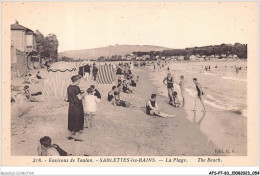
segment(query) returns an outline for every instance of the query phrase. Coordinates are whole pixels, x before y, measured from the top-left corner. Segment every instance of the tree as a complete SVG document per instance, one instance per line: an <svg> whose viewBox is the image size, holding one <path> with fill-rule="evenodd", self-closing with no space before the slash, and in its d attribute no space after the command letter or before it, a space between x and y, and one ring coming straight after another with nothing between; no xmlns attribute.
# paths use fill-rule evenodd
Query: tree
<svg viewBox="0 0 260 176"><path fill-rule="evenodd" d="M58 54L58 49L59 43L57 39L57 36L54 34L50 34L44 38L44 51L45 57L48 57L54 60L57 60Z"/></svg>
<svg viewBox="0 0 260 176"><path fill-rule="evenodd" d="M36 48L37 52L40 56L41 57L45 57L43 56L44 48L44 35L38 30L37 29L35 35L36 33L35 41L36 39Z"/></svg>
<svg viewBox="0 0 260 176"><path fill-rule="evenodd" d="M40 56L41 57L45 58L49 58L53 61L57 61L58 57L58 49L59 43L55 34L50 34L45 37L44 36L40 31L36 30L36 48L37 52Z"/></svg>
<svg viewBox="0 0 260 176"><path fill-rule="evenodd" d="M96 60L100 62L101 62L105 61L105 57L103 56L100 57Z"/></svg>

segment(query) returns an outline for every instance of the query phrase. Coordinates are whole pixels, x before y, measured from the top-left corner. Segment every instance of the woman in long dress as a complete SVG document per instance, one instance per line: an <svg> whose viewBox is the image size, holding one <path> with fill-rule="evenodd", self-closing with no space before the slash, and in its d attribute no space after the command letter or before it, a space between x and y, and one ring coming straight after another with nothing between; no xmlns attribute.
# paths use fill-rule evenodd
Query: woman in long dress
<svg viewBox="0 0 260 176"><path fill-rule="evenodd" d="M68 140L70 140L74 139L74 141L82 141L84 140L80 139L80 134L82 134L84 125L84 113L82 101L83 97L81 94L81 91L78 85L80 82L81 76L79 75L78 75L71 77L72 83L67 89L68 100L69 104L68 115L68 130L70 131L70 135L68 136Z"/></svg>

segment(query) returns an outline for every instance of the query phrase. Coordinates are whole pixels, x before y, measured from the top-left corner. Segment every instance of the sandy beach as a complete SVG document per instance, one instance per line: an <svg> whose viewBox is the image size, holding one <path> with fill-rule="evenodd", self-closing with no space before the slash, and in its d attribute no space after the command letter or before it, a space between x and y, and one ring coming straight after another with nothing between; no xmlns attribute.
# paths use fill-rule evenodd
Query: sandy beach
<svg viewBox="0 0 260 176"><path fill-rule="evenodd" d="M240 135L246 131L246 122L238 118L235 122L231 120L233 114L221 113L218 119L214 118L210 120L210 113L220 113L212 110L198 126L201 115L197 114L199 116L194 121L194 116L191 110L193 106L193 99L188 97L188 101L184 108L175 108L168 104L168 97L164 96L159 87L153 81L154 74L148 66L144 69L138 68L134 69L134 75L139 76L139 80L133 94L127 94L121 93L121 99L129 101L137 107L125 108L111 105L107 100L107 94L111 89L112 85L104 84L96 84L92 81L82 80L79 86L82 90L86 90L93 83L101 93L102 98L99 104L93 127L90 130L85 128L82 136L83 142L77 142L66 140L68 133L67 127L68 115L68 104L62 100L52 101L46 99L41 102L27 102L25 107L30 107L29 112L20 119L15 112L16 108L12 104L11 145L11 155L18 156L36 156L40 138L44 136L48 136L52 138L53 143L57 144L64 150L73 155L84 156L82 155L97 156L181 156L234 155L246 155L246 138L242 139L235 136L223 137L222 132L227 133ZM152 93L157 93L157 99L160 110L168 114L176 114L175 118L168 118L152 117L145 114L145 103ZM215 151L218 149L228 149L236 148L236 153L219 153ZM41 83L30 85L32 93L36 91L41 91ZM212 130L216 123L220 124L221 128L216 131ZM20 80L12 81L12 83L24 86ZM240 131L241 125L245 128ZM231 140L228 144L225 140Z"/></svg>

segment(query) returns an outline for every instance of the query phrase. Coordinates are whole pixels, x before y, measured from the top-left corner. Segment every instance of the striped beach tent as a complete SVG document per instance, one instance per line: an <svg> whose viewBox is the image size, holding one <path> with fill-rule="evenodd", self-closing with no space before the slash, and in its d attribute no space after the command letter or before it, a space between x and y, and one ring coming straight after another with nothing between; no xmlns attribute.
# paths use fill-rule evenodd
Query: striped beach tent
<svg viewBox="0 0 260 176"><path fill-rule="evenodd" d="M112 84L113 80L114 82L115 75L115 71L112 65L101 65L98 67L97 82L99 84Z"/></svg>
<svg viewBox="0 0 260 176"><path fill-rule="evenodd" d="M57 62L53 64L52 64L50 68L48 69L48 73L43 83L43 95L47 97L58 98L65 98L67 94L67 88L71 83L71 77L78 74L78 70L76 64L72 62Z"/></svg>

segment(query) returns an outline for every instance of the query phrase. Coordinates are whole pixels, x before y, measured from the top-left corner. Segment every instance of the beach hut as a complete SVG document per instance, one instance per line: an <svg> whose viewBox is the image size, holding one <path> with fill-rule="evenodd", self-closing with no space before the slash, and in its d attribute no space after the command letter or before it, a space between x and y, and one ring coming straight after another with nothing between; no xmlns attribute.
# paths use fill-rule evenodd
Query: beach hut
<svg viewBox="0 0 260 176"><path fill-rule="evenodd" d="M48 69L48 73L43 83L43 95L47 97L55 98L59 98L63 99L66 97L67 93L67 88L71 82L71 77L78 74L78 67L76 63L72 62L57 62L53 64L52 64L50 68Z"/></svg>

